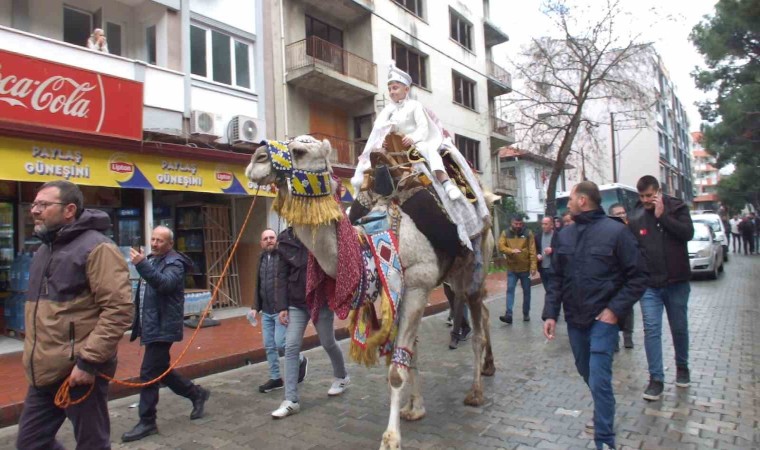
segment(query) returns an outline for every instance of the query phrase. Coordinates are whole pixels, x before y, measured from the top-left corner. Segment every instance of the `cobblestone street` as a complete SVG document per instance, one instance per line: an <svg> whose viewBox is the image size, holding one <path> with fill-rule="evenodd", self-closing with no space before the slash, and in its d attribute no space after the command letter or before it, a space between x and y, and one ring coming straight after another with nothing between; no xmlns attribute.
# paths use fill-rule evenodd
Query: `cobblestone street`
<svg viewBox="0 0 760 450"><path fill-rule="evenodd" d="M420 333L420 365L427 416L419 422L401 422L402 444L406 449L593 448L592 436L583 430L591 415L591 396L575 369L563 321L558 328L558 338L551 344L542 336L540 314L543 304L543 290L540 285L533 288L532 321L506 326L497 319L504 309L504 292L491 292L489 304L497 371L495 377L483 379L486 402L481 408L464 407L463 400L471 381L472 353L469 341L454 351L448 350L449 330L445 324L446 313L424 319ZM760 346L753 333L759 320L760 258L732 255L719 281L694 280L689 310L691 388L675 388L672 344L666 324L663 331L666 368L665 398L649 404L640 397L648 379L639 306L636 310L635 349L623 349L616 355L614 377L617 402L616 424L618 444L626 448L709 449L760 448L760 383ZM114 449L376 449L387 424L389 399L385 366L368 369L349 363L352 386L342 397L328 398L326 394L333 376L325 353L318 348L309 351L309 376L301 386L301 413L277 422L269 416L283 399L283 390L261 395L256 387L266 380L266 362L201 379L201 384L212 391L205 419L189 421L190 403L163 388L159 408L159 434L131 444L121 444L120 436L137 422L136 395L110 402ZM17 426L0 429L0 448L13 448ZM58 435L67 448L75 448L68 422ZM515 317L520 317L521 292L518 288ZM340 344L347 354L347 340Z"/></svg>

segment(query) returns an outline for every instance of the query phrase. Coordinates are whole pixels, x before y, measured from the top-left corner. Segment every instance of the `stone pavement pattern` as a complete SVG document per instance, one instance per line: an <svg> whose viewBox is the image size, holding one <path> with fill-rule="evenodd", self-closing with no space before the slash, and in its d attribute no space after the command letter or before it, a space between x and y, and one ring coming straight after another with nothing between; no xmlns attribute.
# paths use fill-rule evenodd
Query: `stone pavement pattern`
<svg viewBox="0 0 760 450"><path fill-rule="evenodd" d="M497 373L484 381L486 403L480 408L465 407L462 402L471 381L472 352L468 341L455 351L448 350L449 329L444 325L445 313L425 319L420 330L420 363L427 416L419 422L402 422L402 445L408 449L593 448L592 437L583 431L591 413L592 397L575 370L563 322L553 343L547 343L541 332L540 310L543 303L543 288L534 286L532 321L506 326L497 320L504 308L504 292L493 292L489 303ZM622 349L615 361L614 384L616 394L618 443L628 448L659 449L760 448L759 344L753 333L760 318L757 293L760 289L760 257L734 256L719 281L693 281L690 309L692 387L685 389L675 388L672 344L666 327L664 331L664 356L667 365L665 395L660 402L647 403L640 397L648 379L638 305L636 310L635 350ZM377 448L387 423L388 395L385 367L369 369L349 363L353 386L341 397L329 398L325 395L332 379L329 360L319 347L306 353L310 359L308 379L300 386L302 413L276 422L269 415L283 399L283 390L261 395L255 388L266 379L266 364L259 364L200 379L201 384L213 390L205 419L189 421L190 403L162 388L159 409L159 434L135 443L121 444L118 438L137 422L136 396L110 402L114 449L356 449ZM0 448L13 448L17 427L0 429ZM67 448L75 448L68 422L58 435Z"/></svg>

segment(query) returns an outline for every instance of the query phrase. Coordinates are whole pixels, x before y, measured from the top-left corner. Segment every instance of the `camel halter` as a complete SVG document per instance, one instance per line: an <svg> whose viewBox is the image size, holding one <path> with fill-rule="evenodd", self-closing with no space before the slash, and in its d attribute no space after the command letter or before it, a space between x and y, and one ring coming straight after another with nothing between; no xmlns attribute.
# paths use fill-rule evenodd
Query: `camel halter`
<svg viewBox="0 0 760 450"><path fill-rule="evenodd" d="M287 146L288 142L270 140L266 142L266 150L278 179L285 180L288 182L290 193L297 197L320 197L332 195L331 178L330 173L328 169L317 171L306 170L293 167L291 152Z"/></svg>

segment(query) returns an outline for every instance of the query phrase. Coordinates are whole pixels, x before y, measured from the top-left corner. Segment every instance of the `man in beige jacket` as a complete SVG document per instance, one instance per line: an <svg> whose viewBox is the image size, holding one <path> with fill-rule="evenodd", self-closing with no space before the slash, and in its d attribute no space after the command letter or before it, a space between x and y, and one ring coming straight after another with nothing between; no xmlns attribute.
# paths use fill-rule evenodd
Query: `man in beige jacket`
<svg viewBox="0 0 760 450"><path fill-rule="evenodd" d="M83 196L78 186L66 181L52 181L40 187L31 209L35 227L35 234L43 243L32 259L25 311L26 338L24 343L23 362L29 386L19 424L17 443L18 449L63 449L54 437L67 416L71 420L78 449L110 449L110 424L107 406L108 381L96 375L100 373L112 376L116 370L116 355L118 343L132 322L133 310L126 260L112 241L102 233L110 227L110 218L102 211L83 209ZM55 394L67 377L70 382L72 399L80 398L94 385L90 394L83 402L60 410L54 403Z"/></svg>

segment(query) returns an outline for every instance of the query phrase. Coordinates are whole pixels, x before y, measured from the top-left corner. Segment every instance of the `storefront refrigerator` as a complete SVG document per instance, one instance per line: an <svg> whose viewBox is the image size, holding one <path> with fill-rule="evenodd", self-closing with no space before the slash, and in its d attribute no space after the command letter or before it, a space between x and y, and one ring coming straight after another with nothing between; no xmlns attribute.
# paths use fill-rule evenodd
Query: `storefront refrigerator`
<svg viewBox="0 0 760 450"><path fill-rule="evenodd" d="M6 327L5 318L5 309L8 305L9 299L12 295L11 288L11 268L14 258L14 209L12 203L0 203L0 332L4 332Z"/></svg>

